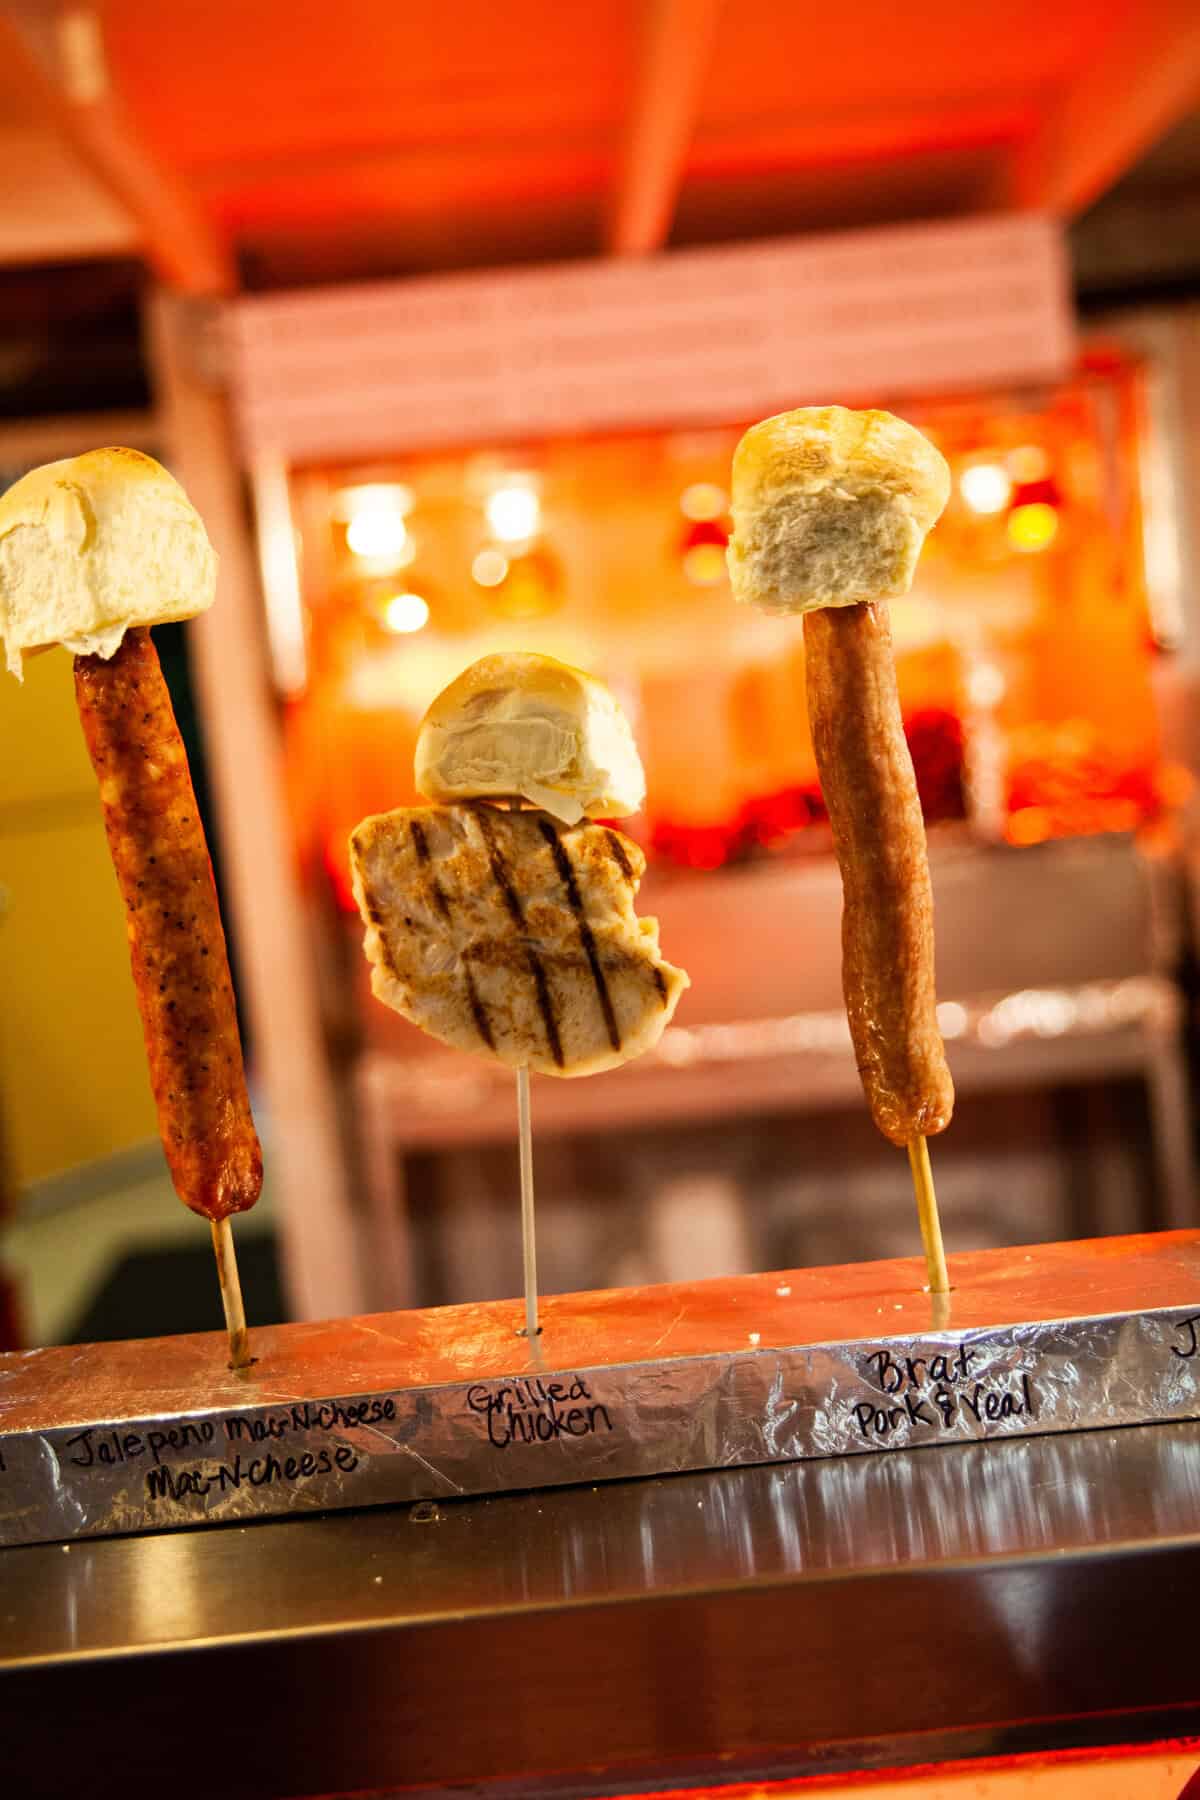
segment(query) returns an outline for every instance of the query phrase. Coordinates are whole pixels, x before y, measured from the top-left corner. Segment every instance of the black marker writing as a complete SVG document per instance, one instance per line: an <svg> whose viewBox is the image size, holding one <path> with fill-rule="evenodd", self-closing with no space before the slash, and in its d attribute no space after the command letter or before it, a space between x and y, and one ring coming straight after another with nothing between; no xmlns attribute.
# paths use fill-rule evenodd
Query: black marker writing
<svg viewBox="0 0 1200 1800"><path fill-rule="evenodd" d="M874 1369L879 1386L884 1393L898 1395L907 1387L918 1389L930 1383L956 1384L969 1379L971 1361L977 1352L963 1344L955 1355L938 1354L930 1358L910 1357L896 1357L889 1351L881 1349L868 1355L867 1361Z"/></svg>
<svg viewBox="0 0 1200 1800"><path fill-rule="evenodd" d="M291 1434L317 1430L326 1432L394 1422L396 1417L396 1402L393 1396L373 1397L354 1401L300 1402L283 1411L255 1416L229 1415L221 1422L227 1439L254 1442L279 1441Z"/></svg>
<svg viewBox="0 0 1200 1800"><path fill-rule="evenodd" d="M1170 1347L1172 1354L1184 1361L1193 1358L1200 1352L1200 1337L1197 1332L1197 1327L1200 1322L1200 1312L1178 1323L1175 1329L1185 1340L1185 1347L1181 1349L1173 1345Z"/></svg>
<svg viewBox="0 0 1200 1800"><path fill-rule="evenodd" d="M166 1466L149 1468L146 1474L146 1493L149 1500L168 1498L172 1501L240 1489L243 1483L254 1488L294 1482L337 1470L348 1474L358 1466L359 1458L351 1447L342 1444L332 1451L324 1448L280 1459L273 1454L246 1460L238 1451L231 1462L208 1463L182 1468Z"/></svg>
<svg viewBox="0 0 1200 1800"><path fill-rule="evenodd" d="M592 1401L590 1390L582 1377L578 1377L548 1382L531 1378L518 1379L493 1391L479 1383L467 1389L467 1407L473 1412L486 1417L488 1440L496 1448L504 1449L515 1443L548 1442L566 1437L579 1438L614 1429L607 1407Z"/></svg>
<svg viewBox="0 0 1200 1800"><path fill-rule="evenodd" d="M97 1464L112 1467L150 1455L156 1466L160 1463L164 1452L191 1448L203 1450L214 1440L215 1428L211 1420L184 1423L168 1428L140 1431L89 1427L67 1439L65 1449L76 1452L69 1457L76 1467L85 1469Z"/></svg>
<svg viewBox="0 0 1200 1800"><path fill-rule="evenodd" d="M879 1406L875 1400L865 1400L854 1404L852 1411L861 1436L869 1440L887 1439L903 1424L931 1426L949 1432L966 1412L978 1424L1035 1416L1034 1396L1029 1375L1024 1373L1014 1387L999 1388L996 1377L975 1382L972 1388L952 1388L940 1383L930 1395L919 1397L907 1389L902 1396L902 1404Z"/></svg>

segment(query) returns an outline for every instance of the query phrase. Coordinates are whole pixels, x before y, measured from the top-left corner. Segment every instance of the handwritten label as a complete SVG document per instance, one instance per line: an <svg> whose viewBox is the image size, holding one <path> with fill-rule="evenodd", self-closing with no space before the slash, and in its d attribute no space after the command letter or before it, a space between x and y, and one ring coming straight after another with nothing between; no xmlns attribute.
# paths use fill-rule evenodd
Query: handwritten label
<svg viewBox="0 0 1200 1800"><path fill-rule="evenodd" d="M213 1441L216 1429L211 1419L142 1432L101 1427L88 1427L66 1440L69 1461L77 1468L86 1469L98 1464L110 1468L149 1455L157 1466L165 1452L191 1448L203 1449Z"/></svg>
<svg viewBox="0 0 1200 1800"><path fill-rule="evenodd" d="M1200 1312L1176 1323L1174 1329L1181 1339L1181 1346L1171 1345L1169 1347L1173 1356L1182 1360L1190 1360L1200 1355L1200 1335L1197 1330L1200 1325Z"/></svg>
<svg viewBox="0 0 1200 1800"><path fill-rule="evenodd" d="M1032 1419L1036 1414L1035 1398L1029 1373L978 1372L972 1367L980 1353L964 1344L954 1353L940 1353L932 1357L899 1356L885 1348L869 1353L866 1359L886 1403L870 1398L854 1403L851 1409L861 1438L871 1442L884 1441L906 1425L913 1428L925 1427L940 1433L954 1431L963 1425L997 1423L1016 1418Z"/></svg>
<svg viewBox="0 0 1200 1800"><path fill-rule="evenodd" d="M298 1403L281 1412L251 1417L232 1415L221 1421L228 1440L245 1439L254 1442L283 1439L291 1433L326 1432L376 1426L394 1422L396 1418L396 1403L393 1396L345 1402L330 1401Z"/></svg>
<svg viewBox="0 0 1200 1800"><path fill-rule="evenodd" d="M169 1499L173 1501L241 1489L243 1483L252 1488L285 1484L291 1485L314 1476L333 1472L352 1473L361 1459L350 1446L340 1445L331 1450L323 1448L281 1458L272 1453L257 1458L243 1458L241 1452L235 1453L231 1461L206 1461L197 1465L180 1467L167 1465L147 1469L145 1489L147 1500Z"/></svg>
<svg viewBox="0 0 1200 1800"><path fill-rule="evenodd" d="M146 1459L145 1490L148 1500L178 1500L252 1487L292 1484L315 1476L351 1473L361 1462L361 1452L348 1445L302 1449L292 1455L244 1456L240 1449L223 1458L224 1446L275 1444L291 1436L332 1433L382 1427L396 1422L396 1398L390 1396L348 1401L299 1402L281 1410L251 1414L231 1414L216 1419L188 1420L141 1430L122 1427L86 1426L65 1441L66 1461L79 1470L108 1469ZM176 1459L189 1451L200 1454L196 1461L180 1465Z"/></svg>
<svg viewBox="0 0 1200 1800"><path fill-rule="evenodd" d="M467 1390L466 1401L470 1411L486 1421L487 1438L495 1448L503 1450L514 1444L528 1444L589 1436L615 1429L607 1406L593 1401L591 1390L581 1376L547 1381L531 1378L516 1379L495 1389L476 1383Z"/></svg>
<svg viewBox="0 0 1200 1800"><path fill-rule="evenodd" d="M233 1414L218 1420L182 1421L175 1425L141 1431L103 1426L87 1427L65 1440L70 1462L77 1468L112 1467L147 1456L158 1467L169 1453L210 1448L222 1432L225 1440L258 1443L281 1440L292 1434L335 1431L382 1425L396 1420L396 1401L391 1397L348 1402L300 1402L283 1411L249 1416Z"/></svg>
<svg viewBox="0 0 1200 1800"><path fill-rule="evenodd" d="M155 1465L146 1472L147 1498L176 1500L238 1490L244 1483L253 1488L295 1483L322 1475L353 1473L362 1455L349 1445L304 1450L289 1456L244 1457L239 1449L229 1460L205 1460L189 1467L164 1466L162 1462L163 1449L187 1448L195 1440L186 1434L198 1434L206 1446L216 1437L217 1427L211 1420L195 1425L186 1423L163 1432L147 1432L144 1443ZM396 1401L392 1395L349 1401L298 1402L282 1410L251 1415L229 1414L218 1422L226 1443L274 1444L296 1434L329 1433L382 1426L396 1422ZM138 1433L127 1433L124 1438L139 1439Z"/></svg>

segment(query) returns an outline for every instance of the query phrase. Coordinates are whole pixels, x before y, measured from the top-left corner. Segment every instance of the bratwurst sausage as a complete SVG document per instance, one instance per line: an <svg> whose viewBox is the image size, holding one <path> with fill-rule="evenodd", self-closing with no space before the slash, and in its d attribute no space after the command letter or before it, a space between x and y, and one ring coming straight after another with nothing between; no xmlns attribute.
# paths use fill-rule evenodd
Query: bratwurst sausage
<svg viewBox="0 0 1200 1800"><path fill-rule="evenodd" d="M76 695L85 739L99 782L105 827L124 905L132 967L162 1140L175 1189L187 1207L215 1222L254 1206L262 1186L262 1158L247 1094L234 997L209 855L185 753L150 632L130 629L111 660L89 655L75 658Z"/></svg>
<svg viewBox="0 0 1200 1800"><path fill-rule="evenodd" d="M943 1131L951 1120L954 1093L936 1017L932 894L923 821L910 754L903 732L886 605L869 603L822 608L804 613L808 708L817 764L843 883L843 988L858 1069L873 1118L880 1131L898 1146Z"/></svg>

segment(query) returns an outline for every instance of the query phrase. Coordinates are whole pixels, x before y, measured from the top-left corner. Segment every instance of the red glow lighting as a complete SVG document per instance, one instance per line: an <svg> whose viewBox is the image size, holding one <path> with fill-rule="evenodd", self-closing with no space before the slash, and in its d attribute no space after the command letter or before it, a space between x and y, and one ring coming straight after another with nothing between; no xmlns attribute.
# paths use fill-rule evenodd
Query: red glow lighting
<svg viewBox="0 0 1200 1800"><path fill-rule="evenodd" d="M898 1800L914 1785L933 1779L951 1781L973 1777L981 1787L983 1777L1023 1774L1029 1778L1029 1791L1050 1796L1052 1788L1032 1784L1055 1769L1105 1767L1122 1761L1132 1766L1153 1759L1200 1757L1200 1739L1190 1737L1164 1740L1150 1745L1135 1744L1042 1751L1022 1754L850 1771L840 1774L809 1775L779 1780L758 1780L743 1784L698 1787L642 1794L641 1800L791 1800L870 1787L876 1790L894 1782ZM1190 1777L1176 1800L1200 1800L1200 1767ZM964 1800L971 1788L965 1787Z"/></svg>

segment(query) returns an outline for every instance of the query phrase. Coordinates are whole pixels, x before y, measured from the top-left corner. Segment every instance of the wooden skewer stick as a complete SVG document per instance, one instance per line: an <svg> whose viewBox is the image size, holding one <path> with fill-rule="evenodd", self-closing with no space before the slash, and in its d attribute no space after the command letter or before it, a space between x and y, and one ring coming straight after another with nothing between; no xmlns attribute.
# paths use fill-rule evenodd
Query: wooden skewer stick
<svg viewBox="0 0 1200 1800"><path fill-rule="evenodd" d="M231 1368L237 1369L248 1366L252 1360L230 1218L212 1222L211 1229L219 1284L229 1338Z"/></svg>
<svg viewBox="0 0 1200 1800"><path fill-rule="evenodd" d="M910 1140L907 1147L915 1193L920 1228L927 1268L929 1291L933 1294L945 1294L951 1291L927 1141L923 1135Z"/></svg>
<svg viewBox="0 0 1200 1800"><path fill-rule="evenodd" d="M535 1229L534 1192L529 1073L526 1066L516 1071L518 1107L522 1237L525 1304L525 1320L524 1335L533 1340L539 1335Z"/></svg>

